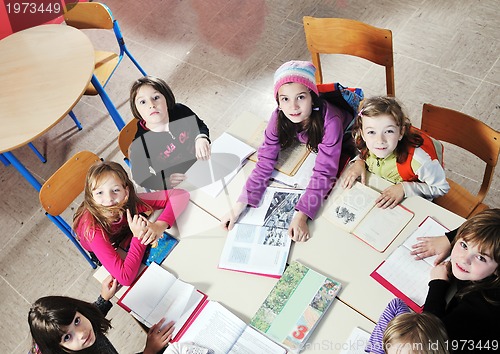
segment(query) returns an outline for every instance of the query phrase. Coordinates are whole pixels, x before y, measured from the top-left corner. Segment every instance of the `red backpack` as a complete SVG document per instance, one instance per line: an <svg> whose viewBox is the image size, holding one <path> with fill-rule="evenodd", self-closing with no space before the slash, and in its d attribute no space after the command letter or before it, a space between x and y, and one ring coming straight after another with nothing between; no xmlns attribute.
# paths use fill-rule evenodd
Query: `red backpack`
<svg viewBox="0 0 500 354"><path fill-rule="evenodd" d="M423 149L431 158L433 160L437 159L444 168L444 163L443 158L444 148L443 144L439 141L433 138L426 133L415 127L411 127L411 130L421 135L423 139L423 144L419 147ZM411 166L411 162L413 158L415 147L410 147L406 161L403 163L397 163L398 172L404 181L414 181L418 180L418 177L413 170Z"/></svg>

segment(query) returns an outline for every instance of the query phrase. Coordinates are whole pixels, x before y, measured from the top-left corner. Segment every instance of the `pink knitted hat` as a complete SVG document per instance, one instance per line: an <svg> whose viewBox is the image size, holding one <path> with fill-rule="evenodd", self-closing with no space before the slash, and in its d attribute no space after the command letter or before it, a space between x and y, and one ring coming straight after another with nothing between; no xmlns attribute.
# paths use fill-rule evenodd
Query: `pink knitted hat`
<svg viewBox="0 0 500 354"><path fill-rule="evenodd" d="M318 89L315 82L315 73L316 69L312 63L308 61L289 61L280 66L276 71L274 75L274 97L276 97L279 89L283 84L290 83L294 82L302 84L318 95Z"/></svg>

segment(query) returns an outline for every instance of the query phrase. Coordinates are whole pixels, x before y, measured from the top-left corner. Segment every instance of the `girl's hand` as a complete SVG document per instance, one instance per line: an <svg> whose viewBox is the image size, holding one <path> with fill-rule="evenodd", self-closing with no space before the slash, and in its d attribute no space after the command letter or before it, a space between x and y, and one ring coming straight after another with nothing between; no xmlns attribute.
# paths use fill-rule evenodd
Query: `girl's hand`
<svg viewBox="0 0 500 354"><path fill-rule="evenodd" d="M451 244L446 236L439 236L435 237L418 237L417 240L420 241L412 246L413 250L410 255L415 255L417 260L426 258L432 256L436 255L437 256L434 262L435 266L442 262L450 253L451 249Z"/></svg>
<svg viewBox="0 0 500 354"><path fill-rule="evenodd" d="M309 229L307 224L308 216L302 212L298 211L293 218L289 227L288 232L289 237L291 237L293 241L299 242L303 242L307 241L310 237Z"/></svg>
<svg viewBox="0 0 500 354"><path fill-rule="evenodd" d="M147 220L142 216L137 214L132 217L128 208L127 210L127 219L129 227L132 232L134 236L140 239L142 238L144 233L146 230Z"/></svg>
<svg viewBox="0 0 500 354"><path fill-rule="evenodd" d="M187 176L185 174L179 173L174 173L170 175L169 181L171 188L173 188L175 187L185 180L186 180Z"/></svg>
<svg viewBox="0 0 500 354"><path fill-rule="evenodd" d="M198 138L195 143L195 150L196 158L200 160L207 160L210 158L211 154L211 150L209 141L205 138Z"/></svg>
<svg viewBox="0 0 500 354"><path fill-rule="evenodd" d="M103 281L101 287L101 296L104 300L108 301L115 295L117 288L118 284L117 280L110 275L108 275Z"/></svg>
<svg viewBox="0 0 500 354"><path fill-rule="evenodd" d="M377 199L375 202L376 205L382 209L389 208L391 209L398 205L404 198L404 189L402 184L398 183L385 189Z"/></svg>
<svg viewBox="0 0 500 354"><path fill-rule="evenodd" d="M364 184L366 183L366 169L364 160L355 160L341 176L342 183L342 187L345 188L350 189L358 178L361 177L361 183Z"/></svg>
<svg viewBox="0 0 500 354"><path fill-rule="evenodd" d="M163 236L163 232L171 226L167 223L163 221L157 220L156 222L152 223L150 221L146 220L147 224L145 230L145 231L141 239L141 244L147 245L159 239Z"/></svg>
<svg viewBox="0 0 500 354"><path fill-rule="evenodd" d="M168 323L162 328L162 326L165 321L164 317L156 324L151 327L148 333L147 337L146 346L142 354L156 354L162 349L166 347L171 339L174 328L174 322L172 321Z"/></svg>
<svg viewBox="0 0 500 354"><path fill-rule="evenodd" d="M232 208L230 212L223 216L221 220L221 225L227 230L231 230L241 214L245 209L247 205L241 202L237 202Z"/></svg>
<svg viewBox="0 0 500 354"><path fill-rule="evenodd" d="M450 266L450 262L446 261L439 264L431 269L430 276L431 280L440 279L448 281L448 270Z"/></svg>

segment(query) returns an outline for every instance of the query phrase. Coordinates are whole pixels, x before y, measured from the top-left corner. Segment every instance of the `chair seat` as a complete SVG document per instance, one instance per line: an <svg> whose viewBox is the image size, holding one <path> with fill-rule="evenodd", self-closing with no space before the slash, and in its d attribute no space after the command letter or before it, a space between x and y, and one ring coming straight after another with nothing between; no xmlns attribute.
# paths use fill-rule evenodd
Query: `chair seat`
<svg viewBox="0 0 500 354"><path fill-rule="evenodd" d="M95 65L94 74L99 81L102 86L104 85L118 64L119 60L119 55L113 52L99 51L95 51ZM98 95L97 91L90 82L85 92L85 95Z"/></svg>
<svg viewBox="0 0 500 354"><path fill-rule="evenodd" d="M457 183L451 180L452 179L447 179L450 186L450 191L443 196L434 199L434 203L463 217L467 219L474 210L481 202L480 198L472 194L466 189Z"/></svg>

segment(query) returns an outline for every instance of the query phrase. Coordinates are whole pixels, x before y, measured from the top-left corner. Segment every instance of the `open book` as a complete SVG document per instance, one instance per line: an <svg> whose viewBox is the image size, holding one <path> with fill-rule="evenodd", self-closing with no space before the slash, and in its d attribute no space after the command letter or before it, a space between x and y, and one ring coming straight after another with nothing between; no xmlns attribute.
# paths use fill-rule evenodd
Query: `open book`
<svg viewBox="0 0 500 354"><path fill-rule="evenodd" d="M288 266L283 275L271 291L249 324L276 342L282 344L292 353L298 353L304 346L316 326L332 303L341 288L341 284L309 268L298 261L294 261Z"/></svg>
<svg viewBox="0 0 500 354"><path fill-rule="evenodd" d="M293 190L268 187L264 195L261 205L256 208L247 208L245 213L228 233L219 262L219 268L251 273L274 277L279 277L283 274L291 245L291 240L288 234L288 228L295 212L295 206L299 199L301 194Z"/></svg>
<svg viewBox="0 0 500 354"><path fill-rule="evenodd" d="M427 217L419 226L417 230L408 237L406 241L395 250L376 270L371 273L371 277L375 279L395 295L400 298L411 308L417 312L422 312L428 290L428 283L430 280L430 271L433 266L435 256L416 261L415 256L409 254L412 250L411 246L418 242L416 238L426 236L441 236L449 230L431 217Z"/></svg>
<svg viewBox="0 0 500 354"><path fill-rule="evenodd" d="M341 228L354 235L366 243L379 252L384 252L387 248L413 217L414 213L401 205L396 206L392 209L383 209L376 206L375 201L380 195L380 193L356 181L351 189L344 189L340 186L335 189L335 193L331 196L323 214L325 218Z"/></svg>
<svg viewBox="0 0 500 354"><path fill-rule="evenodd" d="M234 136L257 150L262 144L264 140L264 132L267 126L268 122L248 112L243 112L233 124L229 127L227 131ZM295 174L309 154L310 153L305 144L297 143L284 150L280 151L278 161L275 167L275 169L287 175L292 176ZM257 161L257 152L249 157L249 159L255 162Z"/></svg>
<svg viewBox="0 0 500 354"><path fill-rule="evenodd" d="M214 354L244 354L255 353L278 354L286 354L286 349L275 343L259 332L249 326L243 321L219 303L212 301L208 301L201 309L185 329L179 333L179 337L174 340L183 343L187 343L192 342L198 345L212 350Z"/></svg>
<svg viewBox="0 0 500 354"><path fill-rule="evenodd" d="M167 323L173 320L176 324L173 336L174 340L177 334L188 321L207 300L207 296L194 288L193 286L178 279L164 268L155 263L151 263L128 289L117 303L132 314L135 318L148 327L150 327L165 317Z"/></svg>
<svg viewBox="0 0 500 354"><path fill-rule="evenodd" d="M208 161L198 160L190 167L186 173L187 180L180 186L189 189L193 188L200 189L215 198L234 177L245 163L248 157L254 153L255 149L242 141L225 132L213 142L211 148L211 157Z"/></svg>

